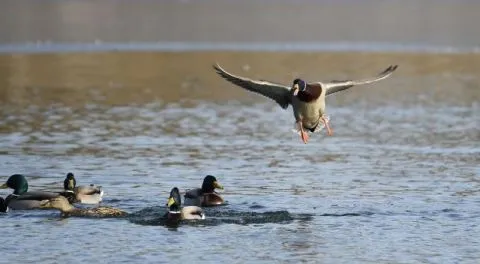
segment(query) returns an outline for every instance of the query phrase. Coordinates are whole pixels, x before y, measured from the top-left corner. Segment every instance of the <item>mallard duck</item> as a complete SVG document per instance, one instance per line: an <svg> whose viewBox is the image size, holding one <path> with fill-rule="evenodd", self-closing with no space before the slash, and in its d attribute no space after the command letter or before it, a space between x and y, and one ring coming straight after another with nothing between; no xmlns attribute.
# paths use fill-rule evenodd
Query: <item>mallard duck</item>
<svg viewBox="0 0 480 264"><path fill-rule="evenodd" d="M97 204L102 201L103 191L101 186L94 186L93 184L89 186L76 186L76 180L74 174L70 172L67 175L64 181L64 192L60 193L68 199L70 203L74 203L79 202L85 204Z"/></svg>
<svg viewBox="0 0 480 264"><path fill-rule="evenodd" d="M291 87L287 85L279 84L261 80L254 80L229 73L223 69L218 64L213 66L217 73L224 79L247 90L260 94L276 101L283 109L287 109L289 105L292 105L295 122L296 127L300 134L302 141L306 144L309 138L307 130L314 133L321 121L326 128L328 135L333 135L332 129L330 128L329 121L325 113L325 97L340 91L345 90L353 86L367 84L379 81L388 77L397 69L397 65L388 67L377 76L360 80L354 80L319 82L308 83L301 79L295 79Z"/></svg>
<svg viewBox="0 0 480 264"><path fill-rule="evenodd" d="M63 217L73 216L96 217L118 217L127 216L128 213L119 209L110 207L103 206L94 208L77 208L70 204L67 198L62 196L52 198L41 201L40 208L45 209L57 209L61 212Z"/></svg>
<svg viewBox="0 0 480 264"><path fill-rule="evenodd" d="M181 207L181 198L179 190L176 186L171 191L167 203L168 211L166 215L167 224L173 224L177 223L181 220L194 220L205 219L205 215L201 207L193 206L189 206Z"/></svg>
<svg viewBox="0 0 480 264"><path fill-rule="evenodd" d="M4 198L0 197L0 212L6 212L8 211L8 207L6 203Z"/></svg>
<svg viewBox="0 0 480 264"><path fill-rule="evenodd" d="M215 177L211 175L207 175L203 181L202 187L187 191L184 196L185 198L185 205L203 206L201 207L222 205L224 202L223 198L214 191L214 189L222 189L223 191L223 186L219 184L219 183Z"/></svg>
<svg viewBox="0 0 480 264"><path fill-rule="evenodd" d="M14 192L6 197L5 202L7 206L11 209L16 210L21 210L36 209L40 207L40 201L47 199L52 198L59 196L59 193L47 192L42 192L38 191L28 192L28 183L26 179L23 175L19 174L15 174L10 176L5 184L1 185L0 189L10 188L14 190Z"/></svg>

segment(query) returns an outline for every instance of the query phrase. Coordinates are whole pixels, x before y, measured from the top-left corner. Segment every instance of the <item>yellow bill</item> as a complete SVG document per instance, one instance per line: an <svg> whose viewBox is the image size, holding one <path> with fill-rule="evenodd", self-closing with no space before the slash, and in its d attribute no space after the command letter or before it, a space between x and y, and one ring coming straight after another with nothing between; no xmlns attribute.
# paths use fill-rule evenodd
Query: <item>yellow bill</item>
<svg viewBox="0 0 480 264"><path fill-rule="evenodd" d="M214 188L223 190L224 189L223 186L216 181L214 181L213 184Z"/></svg>
<svg viewBox="0 0 480 264"><path fill-rule="evenodd" d="M169 207L173 205L174 203L175 205L175 201L173 197L170 197L167 202L167 206Z"/></svg>

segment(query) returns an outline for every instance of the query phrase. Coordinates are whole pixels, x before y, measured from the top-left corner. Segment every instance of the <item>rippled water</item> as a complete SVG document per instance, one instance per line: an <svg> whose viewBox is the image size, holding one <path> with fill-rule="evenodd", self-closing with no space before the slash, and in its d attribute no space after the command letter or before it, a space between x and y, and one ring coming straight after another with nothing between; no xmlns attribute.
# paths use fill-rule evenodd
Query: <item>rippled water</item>
<svg viewBox="0 0 480 264"><path fill-rule="evenodd" d="M14 211L2 215L2 262L24 261L37 263L95 261L106 259L116 263L129 262L261 262L383 263L476 263L480 258L480 160L478 55L434 55L370 54L263 54L269 63L255 59L258 54L189 53L185 54L113 54L5 55L0 57L2 91L0 95L0 167L4 180L12 173L27 173L31 190L59 188L67 171L75 172L80 184L96 183L103 186L106 192L104 204L121 208L133 214L127 219L93 219L75 218L61 219L56 211ZM333 138L317 132L306 146L294 132L292 110L284 111L270 101L247 93L221 80L213 74L209 64L214 60L222 60L234 72L253 77L265 76L282 81L298 74L319 79L370 74L393 62L399 62L400 68L391 78L369 87L358 88L328 98L328 112L334 132ZM225 187L223 194L228 206L206 209L208 221L172 228L165 227L158 221L171 188L176 186L183 190L199 186L205 174L214 174ZM332 61L315 68L294 64L299 55L314 64L319 61ZM11 190L2 190L1 195L6 196Z"/></svg>
<svg viewBox="0 0 480 264"><path fill-rule="evenodd" d="M60 189L66 172L75 172L79 184L101 184L106 192L103 204L129 211L129 217L120 219L60 218L57 211L12 211L0 215L2 240L0 263L114 262L277 263L479 263L480 238L480 64L478 24L479 2L467 0L447 1L309 1L227 1L213 0L191 1L59 1L4 0L0 12L0 98L0 183L13 173L27 174L31 190ZM216 76L211 67L214 62L239 75L287 83L298 76L311 81L369 76L394 63L400 66L392 77L374 85L357 88L329 97L327 110L334 130L333 138L317 132L306 146L293 131L293 116L266 99L234 87ZM161 220L169 190L175 186L183 190L198 187L206 174L214 174L226 188L222 193L229 205L206 209L206 221L165 228ZM3 198L12 190L0 190Z"/></svg>

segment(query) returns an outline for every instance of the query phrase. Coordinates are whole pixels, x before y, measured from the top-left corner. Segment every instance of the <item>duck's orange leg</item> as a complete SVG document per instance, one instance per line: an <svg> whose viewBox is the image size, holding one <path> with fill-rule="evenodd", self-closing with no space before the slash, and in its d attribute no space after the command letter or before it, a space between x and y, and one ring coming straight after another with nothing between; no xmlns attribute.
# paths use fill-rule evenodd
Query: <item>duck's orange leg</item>
<svg viewBox="0 0 480 264"><path fill-rule="evenodd" d="M301 119L300 121L297 121L297 125L300 132L300 135L302 140L306 145L309 139L309 136L307 132L306 133L303 127Z"/></svg>
<svg viewBox="0 0 480 264"><path fill-rule="evenodd" d="M331 129L328 121L326 120L324 115L322 115L320 119L321 119L325 126L327 130L327 134L330 136L334 135L333 134L333 133L332 129Z"/></svg>

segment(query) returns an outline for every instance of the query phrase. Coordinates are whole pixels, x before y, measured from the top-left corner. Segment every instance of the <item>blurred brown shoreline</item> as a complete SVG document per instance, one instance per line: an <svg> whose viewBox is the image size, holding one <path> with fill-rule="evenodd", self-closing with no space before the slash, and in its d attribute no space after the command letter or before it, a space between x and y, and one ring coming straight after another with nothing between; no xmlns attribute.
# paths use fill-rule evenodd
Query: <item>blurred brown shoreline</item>
<svg viewBox="0 0 480 264"><path fill-rule="evenodd" d="M193 99L217 101L228 100L266 100L231 85L217 76L211 66L216 62L232 73L247 77L263 79L290 84L292 79L299 76L311 81L366 77L377 73L393 63L401 66L390 79L364 90L355 89L342 96L342 100L354 100L365 93L369 95L382 96L387 98L405 97L405 93L419 93L423 89L438 100L452 100L468 104L480 100L479 82L478 75L480 71L480 54L424 54L402 53L318 52L103 52L91 53L19 54L0 54L0 103L20 107L31 104L40 106L58 103L74 107L80 107L90 102L111 105L143 104L155 101L176 102L185 99Z"/></svg>

